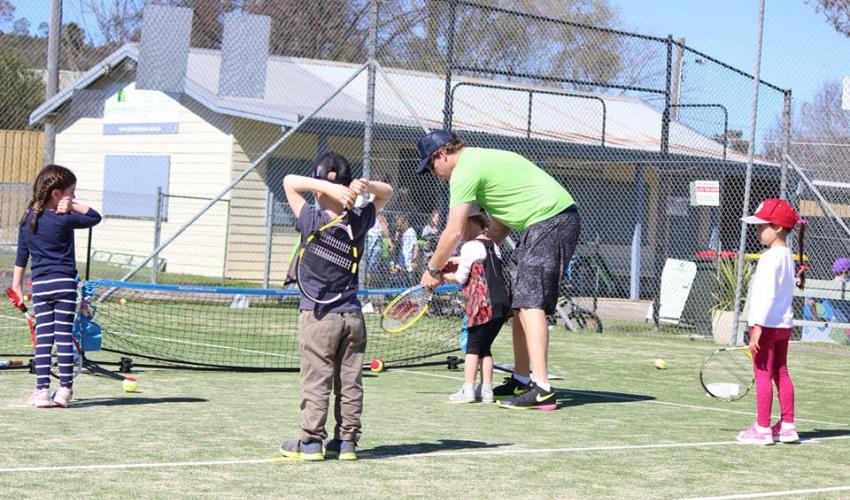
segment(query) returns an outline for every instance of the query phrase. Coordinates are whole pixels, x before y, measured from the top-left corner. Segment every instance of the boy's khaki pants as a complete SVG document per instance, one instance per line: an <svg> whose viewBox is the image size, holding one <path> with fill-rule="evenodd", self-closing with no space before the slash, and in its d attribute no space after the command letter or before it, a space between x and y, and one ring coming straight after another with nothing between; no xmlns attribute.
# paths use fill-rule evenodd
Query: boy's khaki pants
<svg viewBox="0 0 850 500"><path fill-rule="evenodd" d="M300 374L302 394L301 442L318 440L323 441L328 437L325 428L328 414L329 398L333 387L335 398L335 421L334 438L357 442L361 434L361 419L363 403L362 369L366 343L366 330L361 312L341 313L330 313L318 319L313 311L301 311L299 321L301 364Z"/></svg>

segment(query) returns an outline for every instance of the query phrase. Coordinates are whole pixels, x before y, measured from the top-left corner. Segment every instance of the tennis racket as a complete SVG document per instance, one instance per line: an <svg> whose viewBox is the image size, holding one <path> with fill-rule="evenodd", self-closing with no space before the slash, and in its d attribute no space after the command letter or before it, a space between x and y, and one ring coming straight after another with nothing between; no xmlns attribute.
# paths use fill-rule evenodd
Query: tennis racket
<svg viewBox="0 0 850 500"><path fill-rule="evenodd" d="M410 328L427 313L433 296L432 292L422 285L418 285L407 289L393 299L385 308L382 314L381 325L382 329L388 333L395 334L400 333Z"/></svg>
<svg viewBox="0 0 850 500"><path fill-rule="evenodd" d="M36 332L36 325L34 317L25 304L22 298L11 288L6 288L6 295L12 305L22 312L29 328L33 349L35 351L37 343ZM71 337L73 346L73 357L72 378L75 379L80 373L83 367L84 361L84 357L83 352L76 338L72 335ZM50 375L57 379L60 378L58 366L58 361L51 357Z"/></svg>
<svg viewBox="0 0 850 500"><path fill-rule="evenodd" d="M356 283L359 253L348 219L348 211L345 211L334 219L310 233L303 241L296 257L295 270L295 280L301 293L313 302L321 304L330 304L339 300L344 294L352 289Z"/></svg>
<svg viewBox="0 0 850 500"><path fill-rule="evenodd" d="M749 347L736 347L734 348L721 348L710 355L704 360L700 372L700 381L708 396L725 401L735 401L744 397L754 385L754 379L752 363L752 356Z"/></svg>

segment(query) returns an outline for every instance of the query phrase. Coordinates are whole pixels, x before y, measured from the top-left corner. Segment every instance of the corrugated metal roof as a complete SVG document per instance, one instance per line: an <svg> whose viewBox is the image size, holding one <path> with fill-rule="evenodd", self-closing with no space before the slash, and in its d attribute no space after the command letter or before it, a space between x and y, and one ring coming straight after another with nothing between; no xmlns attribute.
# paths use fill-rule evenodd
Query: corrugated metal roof
<svg viewBox="0 0 850 500"><path fill-rule="evenodd" d="M219 113L290 126L309 114L350 77L362 65L270 55L267 66L266 91L263 99L224 97L217 95L221 57L220 51L192 48L190 52L184 93ZM535 93L530 137L584 144L600 145L602 135L602 107L598 99L604 100L606 112L605 146L648 151L660 151L662 113L645 102L633 97L576 92L570 92L592 98ZM461 85L456 91L452 128L525 138L528 126L528 91L558 92L550 87L522 86L522 91ZM428 127L442 127L445 84L442 75L389 68L383 69ZM138 60L138 47L129 43L119 49L81 77L75 84L48 100L31 114L30 123L37 123L72 98L74 89L85 88L125 59ZM362 123L365 114L367 74L363 72L323 109L318 117ZM670 123L669 152L722 159L723 149L721 144L677 122ZM376 82L375 118L377 123L412 126L417 124L403 103L379 73ZM493 80L454 77L453 83L500 85ZM746 156L729 148L727 158L733 161L746 161Z"/></svg>

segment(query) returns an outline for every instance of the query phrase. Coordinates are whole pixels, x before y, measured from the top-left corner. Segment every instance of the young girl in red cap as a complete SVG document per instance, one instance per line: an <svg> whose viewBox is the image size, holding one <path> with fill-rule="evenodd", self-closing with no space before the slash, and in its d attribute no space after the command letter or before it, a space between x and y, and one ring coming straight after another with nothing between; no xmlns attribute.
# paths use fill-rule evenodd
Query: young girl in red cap
<svg viewBox="0 0 850 500"><path fill-rule="evenodd" d="M803 238L805 223L788 203L781 199L767 199L761 203L753 215L742 219L746 224L754 224L761 243L769 248L761 255L754 275L749 286L755 289L749 304L748 324L750 328L749 346L753 356L753 363L756 382L757 420L755 424L738 434L737 441L748 444L769 445L775 442L792 443L798 442L799 438L794 422L794 387L786 365L788 349L793 323L792 303L795 274L800 277L797 287L804 288L806 266L803 262ZM799 223L801 227L798 234L798 246L801 269L795 273L795 263L786 242L789 234ZM781 411L781 420L771 427L770 421L774 382L776 384Z"/></svg>

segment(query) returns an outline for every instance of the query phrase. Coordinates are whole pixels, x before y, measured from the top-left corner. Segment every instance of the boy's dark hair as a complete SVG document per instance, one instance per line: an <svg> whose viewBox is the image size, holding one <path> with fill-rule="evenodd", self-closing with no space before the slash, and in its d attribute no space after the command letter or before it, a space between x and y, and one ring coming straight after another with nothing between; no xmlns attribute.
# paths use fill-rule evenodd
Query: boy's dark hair
<svg viewBox="0 0 850 500"><path fill-rule="evenodd" d="M342 156L334 152L326 152L315 161L312 170L312 177L318 179L325 180L330 182L347 186L353 181L352 176L351 167L348 161Z"/></svg>
<svg viewBox="0 0 850 500"><path fill-rule="evenodd" d="M28 203L27 208L20 220L20 224L25 223L30 214L29 223L32 232L36 232L37 228L38 220L51 198L53 190L56 189L63 191L73 185L77 182L75 175L68 168L58 165L52 164L43 168L39 173L34 183L32 197Z"/></svg>

